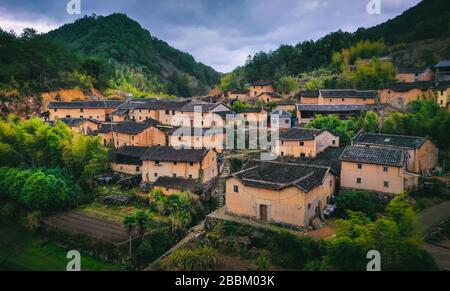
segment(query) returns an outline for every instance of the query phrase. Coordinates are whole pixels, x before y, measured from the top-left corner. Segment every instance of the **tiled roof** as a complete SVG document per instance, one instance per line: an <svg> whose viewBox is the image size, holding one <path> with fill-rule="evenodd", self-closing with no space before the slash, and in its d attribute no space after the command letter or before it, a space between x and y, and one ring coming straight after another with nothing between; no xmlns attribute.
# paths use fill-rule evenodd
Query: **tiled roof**
<svg viewBox="0 0 450 291"><path fill-rule="evenodd" d="M316 136L325 131L326 130L310 129L296 127L290 129L286 132L280 135L280 140L281 140L290 141L288 140L302 141L313 140Z"/></svg>
<svg viewBox="0 0 450 291"><path fill-rule="evenodd" d="M271 116L276 116L280 117L291 118L292 114L284 110L278 109L280 110L276 110L270 113Z"/></svg>
<svg viewBox="0 0 450 291"><path fill-rule="evenodd" d="M330 172L330 168L317 166L296 164L268 161L250 160L244 167L242 171L233 174L231 175L241 181L244 185L252 187L279 190L293 186L307 192L322 184L325 177Z"/></svg>
<svg viewBox="0 0 450 291"><path fill-rule="evenodd" d="M360 133L354 140L354 144L369 145L385 146L406 148L415 149L421 147L423 144L430 137L417 137L413 136L393 135L384 134L364 133Z"/></svg>
<svg viewBox="0 0 450 291"><path fill-rule="evenodd" d="M288 157L281 157L277 158L288 163L295 163L300 164L317 166L330 167L333 172L338 176L340 176L341 170L341 162L339 159L344 149L343 147L336 148L330 147L324 151L318 154L315 158L307 157L301 157L297 158L286 156Z"/></svg>
<svg viewBox="0 0 450 291"><path fill-rule="evenodd" d="M276 105L295 105L297 103L296 100L293 100L289 99L287 100L283 100L276 102Z"/></svg>
<svg viewBox="0 0 450 291"><path fill-rule="evenodd" d="M118 107L127 101L123 100L105 100L103 101L84 101L62 102L50 102L48 106L49 109L76 109L80 108L85 109L93 109L97 108L102 109L104 108L113 109Z"/></svg>
<svg viewBox="0 0 450 291"><path fill-rule="evenodd" d="M401 92L406 92L414 89L427 90L431 89L434 85L432 81L417 81L415 82L402 82L394 83L386 87L388 88L385 89L391 89L392 91Z"/></svg>
<svg viewBox="0 0 450 291"><path fill-rule="evenodd" d="M259 113L263 111L264 109L261 107L256 107L252 108L246 108L240 109L239 113Z"/></svg>
<svg viewBox="0 0 450 291"><path fill-rule="evenodd" d="M368 90L362 91L350 89L327 89L325 90L320 90L320 93L322 97L327 98L331 98L335 97L340 98L376 98L379 94L375 91Z"/></svg>
<svg viewBox="0 0 450 291"><path fill-rule="evenodd" d="M382 106L377 104L378 105L327 105L307 104L297 104L297 109L298 111L313 112L345 112L364 111L377 110L382 108Z"/></svg>
<svg viewBox="0 0 450 291"><path fill-rule="evenodd" d="M130 120L123 121L116 124L110 125L105 125L100 128L97 132L98 133L108 133L112 131L115 132L126 134L135 135L140 133L151 127L155 127L160 124L159 123L158 121L151 119L147 119L149 120L146 120L142 123L138 123L134 121Z"/></svg>
<svg viewBox="0 0 450 291"><path fill-rule="evenodd" d="M445 90L449 88L450 88L450 81L439 81L441 82L436 82L434 88L436 90Z"/></svg>
<svg viewBox="0 0 450 291"><path fill-rule="evenodd" d="M185 127L174 127L174 128L167 132L170 134L168 135L172 135L176 132L182 132L184 136L204 136L216 134L223 134L224 132L224 128L219 127L213 128L205 128Z"/></svg>
<svg viewBox="0 0 450 291"><path fill-rule="evenodd" d="M272 85L272 82L268 80L259 80L261 81L256 81L251 83L250 86L267 86Z"/></svg>
<svg viewBox="0 0 450 291"><path fill-rule="evenodd" d="M184 112L194 112L196 108L197 107L201 107L201 112L206 113L206 112L210 112L212 110L216 107L220 105L222 105L226 106L222 103L215 103L195 102L191 102L182 107L180 110Z"/></svg>
<svg viewBox="0 0 450 291"><path fill-rule="evenodd" d="M160 177L154 182L153 186L156 187L161 187L179 190L182 192L184 192L188 191L193 193L197 193L202 191L202 186L200 182L196 180L180 178L178 177Z"/></svg>
<svg viewBox="0 0 450 291"><path fill-rule="evenodd" d="M149 148L147 152L143 155L142 160L160 161L179 162L193 162L193 163L202 161L204 156L208 153L209 149L176 149L172 147L166 146L156 146Z"/></svg>
<svg viewBox="0 0 450 291"><path fill-rule="evenodd" d="M127 109L119 109L115 111L111 114L115 116L120 116L125 115L129 113L129 110Z"/></svg>
<svg viewBox="0 0 450 291"><path fill-rule="evenodd" d="M358 163L374 164L400 167L404 167L407 161L405 151L400 149L388 148L384 148L361 146L347 146L340 157L340 161L346 161Z"/></svg>
<svg viewBox="0 0 450 291"><path fill-rule="evenodd" d="M311 98L318 98L319 96L319 91L300 91L297 95L298 98L302 97Z"/></svg>
<svg viewBox="0 0 450 291"><path fill-rule="evenodd" d="M258 97L264 95L268 95L273 98L281 98L283 97L279 94L275 92L266 92L259 94Z"/></svg>
<svg viewBox="0 0 450 291"><path fill-rule="evenodd" d="M248 94L249 92L249 90L242 90L238 89L234 89L230 91L229 94Z"/></svg>
<svg viewBox="0 0 450 291"><path fill-rule="evenodd" d="M110 160L114 162L119 163L135 165L142 165L141 158L144 154L149 148L150 147L147 147L123 146L125 147L110 150L109 156Z"/></svg>
<svg viewBox="0 0 450 291"><path fill-rule="evenodd" d="M79 126L84 123L84 122L89 121L93 122L97 124L100 124L100 122L94 119L80 118L61 118L60 121L64 123L70 127L74 127Z"/></svg>
<svg viewBox="0 0 450 291"><path fill-rule="evenodd" d="M421 73L425 70L422 69L410 68L399 68L398 71L398 73L403 74L416 74Z"/></svg>
<svg viewBox="0 0 450 291"><path fill-rule="evenodd" d="M445 60L441 61L437 64L434 66L437 68L441 68L450 67L450 60Z"/></svg>

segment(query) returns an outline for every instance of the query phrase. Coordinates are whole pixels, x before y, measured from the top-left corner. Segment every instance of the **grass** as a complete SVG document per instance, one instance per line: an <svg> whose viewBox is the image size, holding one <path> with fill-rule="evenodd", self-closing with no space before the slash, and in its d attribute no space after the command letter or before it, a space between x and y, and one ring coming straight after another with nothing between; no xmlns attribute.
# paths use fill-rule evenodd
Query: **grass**
<svg viewBox="0 0 450 291"><path fill-rule="evenodd" d="M21 227L15 222L10 221L0 217L0 270L37 271L65 271L66 265L69 261L66 257L67 251L61 247L49 242L35 234L30 233ZM123 266L105 263L88 255L81 253L81 269L85 271L114 271L121 270Z"/></svg>

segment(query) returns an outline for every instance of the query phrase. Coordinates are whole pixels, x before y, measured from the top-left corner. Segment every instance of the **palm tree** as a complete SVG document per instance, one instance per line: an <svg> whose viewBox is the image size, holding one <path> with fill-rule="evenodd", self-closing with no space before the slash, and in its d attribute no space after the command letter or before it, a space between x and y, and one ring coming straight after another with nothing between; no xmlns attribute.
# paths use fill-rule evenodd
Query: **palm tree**
<svg viewBox="0 0 450 291"><path fill-rule="evenodd" d="M129 215L125 217L123 221L123 225L127 232L129 236L129 257L131 260L132 250L132 233L136 225L136 216L134 215Z"/></svg>
<svg viewBox="0 0 450 291"><path fill-rule="evenodd" d="M135 216L136 222L138 229L139 235L142 237L144 234L147 227L147 223L149 219L148 220L148 215L143 211L138 211Z"/></svg>

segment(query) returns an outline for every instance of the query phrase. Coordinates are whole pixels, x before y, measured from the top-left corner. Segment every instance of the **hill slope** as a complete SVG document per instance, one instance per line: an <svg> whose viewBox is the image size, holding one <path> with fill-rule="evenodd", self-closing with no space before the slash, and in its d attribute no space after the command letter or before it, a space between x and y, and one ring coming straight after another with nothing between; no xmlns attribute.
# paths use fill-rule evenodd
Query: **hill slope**
<svg viewBox="0 0 450 291"><path fill-rule="evenodd" d="M120 65L115 69L122 72L130 70L140 78L144 77L149 85L160 86L166 92L173 95L186 96L204 93L208 87L216 83L220 73L201 63L196 62L192 56L171 47L166 43L152 36L148 31L144 29L135 21L129 18L124 14L113 14L108 16L97 16L85 17L48 33L47 38L60 43L72 52L91 57L96 57L110 61L115 65Z"/></svg>
<svg viewBox="0 0 450 291"><path fill-rule="evenodd" d="M412 50L417 42L427 40L427 47L433 47L430 43L435 39L441 43L450 36L450 6L448 0L423 0L423 1L396 17L384 23L371 28L360 28L354 33L339 31L331 33L316 41L303 41L294 46L282 45L276 50L269 53L261 52L252 57L244 66L236 69L235 73L250 82L260 79L277 79L284 75L295 75L321 67L330 65L333 53L349 47L362 40L376 40L383 39L391 47L391 51L399 50L407 53ZM450 58L450 43L446 42L444 49L436 53L435 58ZM412 65L402 62L404 55L400 52L402 58L395 62L400 65ZM418 62L414 64L420 66Z"/></svg>

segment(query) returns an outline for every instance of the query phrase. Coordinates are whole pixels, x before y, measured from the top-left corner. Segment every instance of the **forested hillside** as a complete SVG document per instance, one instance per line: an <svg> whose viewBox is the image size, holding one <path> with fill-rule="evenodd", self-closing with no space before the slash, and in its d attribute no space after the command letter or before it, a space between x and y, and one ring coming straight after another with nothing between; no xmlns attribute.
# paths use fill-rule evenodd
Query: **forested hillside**
<svg viewBox="0 0 450 291"><path fill-rule="evenodd" d="M393 19L374 27L365 29L361 28L354 33L339 31L331 33L316 41L308 40L301 42L294 46L288 45L282 45L276 50L268 53L260 52L248 59L244 66L236 69L234 73L248 83L260 79L269 79L276 80L286 75L293 76L325 66L329 66L332 62L333 53L352 46L363 40L384 40L394 58L400 54L396 53L401 50L404 54L416 47L414 42L437 39L436 41L447 40L442 51L437 55L433 55L433 51L425 48L418 53L428 60L435 58L450 57L450 45L448 41L450 34L450 4L448 0L423 0L423 1ZM412 65L409 63L403 63L401 58L396 62L400 65ZM415 66L421 66L423 62L416 62Z"/></svg>
<svg viewBox="0 0 450 291"><path fill-rule="evenodd" d="M210 67L196 61L191 55L170 47L167 43L152 36L149 31L142 28L139 23L129 18L124 14L113 14L105 17L101 16L85 17L48 33L49 38L60 43L73 52L86 56L101 58L115 65L114 79L117 87L128 85L122 83L128 83L144 91L160 91L179 96L188 96L205 93L208 87L217 83L219 74Z"/></svg>

